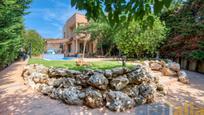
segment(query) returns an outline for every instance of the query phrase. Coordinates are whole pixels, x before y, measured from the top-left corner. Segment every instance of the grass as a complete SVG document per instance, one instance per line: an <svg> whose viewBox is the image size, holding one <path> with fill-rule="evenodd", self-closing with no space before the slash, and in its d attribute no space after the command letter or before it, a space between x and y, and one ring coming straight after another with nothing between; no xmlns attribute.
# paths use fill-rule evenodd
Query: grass
<svg viewBox="0 0 204 115"><path fill-rule="evenodd" d="M86 69L101 70L109 69L117 67L122 67L122 66L121 62L117 61L98 61L90 62L90 65L92 66L76 66L76 62L74 61L68 60L70 61L50 61L37 58L33 58L29 60L29 64L41 64L47 67L54 67L61 68L65 68L73 70L77 70L81 71ZM131 64L127 64L128 69L129 68L133 67L133 65Z"/></svg>

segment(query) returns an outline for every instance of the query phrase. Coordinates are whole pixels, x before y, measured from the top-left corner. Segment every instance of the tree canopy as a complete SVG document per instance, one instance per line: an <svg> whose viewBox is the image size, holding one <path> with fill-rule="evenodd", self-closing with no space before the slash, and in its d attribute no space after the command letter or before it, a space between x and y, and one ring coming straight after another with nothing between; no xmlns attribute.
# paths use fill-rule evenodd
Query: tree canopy
<svg viewBox="0 0 204 115"><path fill-rule="evenodd" d="M141 22L136 21L132 21L128 27L129 28L122 28L119 30L117 32L115 36L115 41L119 49L125 54L129 56L135 57L135 56L139 57L150 56L154 55L166 38L166 34L167 30L164 24L164 23L161 22L158 17L155 17L155 20L152 26L144 29L140 23Z"/></svg>
<svg viewBox="0 0 204 115"><path fill-rule="evenodd" d="M90 19L96 20L100 18L100 16L104 16L106 20L111 26L116 27L122 23L128 23L133 20L139 20L143 19L143 17L148 15L150 17L146 18L146 19L151 22L155 20L154 19L151 15L148 14L152 14L154 13L155 15L159 14L164 7L166 7L168 8L173 0L71 0L71 5L77 9L80 10L85 10L86 12L86 16Z"/></svg>

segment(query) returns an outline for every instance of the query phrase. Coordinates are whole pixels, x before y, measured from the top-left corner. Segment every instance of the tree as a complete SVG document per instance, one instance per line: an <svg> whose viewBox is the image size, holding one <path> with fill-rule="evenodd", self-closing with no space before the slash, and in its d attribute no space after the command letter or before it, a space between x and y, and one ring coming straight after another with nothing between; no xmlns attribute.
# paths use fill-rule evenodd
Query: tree
<svg viewBox="0 0 204 115"><path fill-rule="evenodd" d="M155 20L154 19L150 14L159 14L164 7L169 7L171 3L174 0L71 0L71 5L77 9L80 10L86 10L86 16L90 19L96 20L100 18L100 16L101 16L105 17L106 21L114 28L117 28L117 26L123 23L127 23L127 24L133 20L142 20L144 16L149 16L149 18L146 18L147 20L151 22Z"/></svg>
<svg viewBox="0 0 204 115"><path fill-rule="evenodd" d="M155 17L155 20L152 26L144 29L140 23L146 23L144 22L133 21L129 24L128 28L122 28L119 30L118 31L115 36L115 41L119 49L125 54L129 56L138 56L143 57L141 56L148 55L155 54L155 53L166 38L166 30L165 25L158 19L160 18Z"/></svg>
<svg viewBox="0 0 204 115"><path fill-rule="evenodd" d="M28 54L30 51L31 43L32 45L32 55L39 55L43 53L44 51L45 46L45 42L38 32L34 30L26 30L24 34L24 38L23 40L24 46L24 48Z"/></svg>
<svg viewBox="0 0 204 115"><path fill-rule="evenodd" d="M102 19L104 18L101 18L96 21L92 20L90 20L89 24L85 26L79 26L76 30L75 32L77 33L81 33L85 32L91 35L90 38L90 40L97 40L98 47L96 48L100 49L100 54L103 55L105 54L106 56L111 54L112 49L116 46L113 39L114 39L113 36L114 35L112 29L112 28L107 22Z"/></svg>
<svg viewBox="0 0 204 115"><path fill-rule="evenodd" d="M199 43L204 40L204 1L202 0L187 0L187 1L183 3L184 4L171 10L163 13L160 18L164 21L165 21L166 25L169 30L167 38L168 39L161 49L161 53L163 57L168 58L183 58L198 59L197 57L202 57L203 53L199 51L200 47Z"/></svg>
<svg viewBox="0 0 204 115"><path fill-rule="evenodd" d="M1 0L0 3L0 68L3 68L11 63L16 59L18 58L19 52L19 51L21 47L22 34L24 29L23 18L23 16L27 14L28 13L24 11L28 8L31 1L32 0Z"/></svg>

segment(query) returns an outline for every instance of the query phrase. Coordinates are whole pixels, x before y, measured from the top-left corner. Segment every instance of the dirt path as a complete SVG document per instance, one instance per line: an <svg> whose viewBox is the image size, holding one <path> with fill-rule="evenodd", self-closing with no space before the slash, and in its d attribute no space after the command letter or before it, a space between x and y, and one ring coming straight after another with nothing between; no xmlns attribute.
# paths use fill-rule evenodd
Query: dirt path
<svg viewBox="0 0 204 115"><path fill-rule="evenodd" d="M180 106L186 103L191 103L197 107L202 108L204 108L204 74L202 74L194 72L186 71L186 72L189 77L190 81L190 85L183 84L179 82L177 82L177 78L167 77L167 76L162 79L161 78L161 82L163 82L163 84L166 84L166 89L168 89L168 94L165 99L169 101L168 102L175 106ZM168 81L168 83L164 82L167 81Z"/></svg>
<svg viewBox="0 0 204 115"><path fill-rule="evenodd" d="M17 62L13 64L4 70L0 72L0 115L6 115L10 114L19 115L62 115L66 114L71 115L101 115L118 114L116 115L125 114L141 114L148 111L146 111L148 106L149 108L153 107L157 107L160 111L158 104L158 103L153 104L149 106L145 105L139 106L131 110L124 113L115 113L103 108L95 109L90 109L86 107L74 106L67 105L60 101L51 99L49 97L41 95L25 85L23 80L21 76L21 73L24 67L27 63L27 61L24 62ZM185 101L192 102L200 107L204 107L204 75L202 74L191 72L187 72L190 77L191 85L185 85L181 83L177 82L176 78L168 77L163 77L159 80L164 84L166 89L168 89L168 93L166 97L160 102L166 102L172 105L177 106L182 105ZM166 112L164 113L169 113L169 109L159 112L161 113ZM158 75L161 73L157 73ZM154 114L157 115L157 113Z"/></svg>

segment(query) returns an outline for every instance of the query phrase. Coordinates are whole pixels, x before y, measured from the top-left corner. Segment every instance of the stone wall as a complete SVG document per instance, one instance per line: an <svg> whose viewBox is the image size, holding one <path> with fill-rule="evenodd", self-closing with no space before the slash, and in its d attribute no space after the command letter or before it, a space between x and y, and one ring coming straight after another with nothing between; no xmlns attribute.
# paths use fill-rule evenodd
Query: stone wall
<svg viewBox="0 0 204 115"><path fill-rule="evenodd" d="M159 82L158 76L154 76L148 72L146 68L140 65L137 65L131 69L125 68L119 67L121 68L114 68L110 70L103 70L105 71L97 70L85 70L81 72L79 71L71 70L60 68L48 68L41 65L28 65L25 69L22 75L28 85L34 89L42 93L51 97L51 98L61 100L68 104L73 105L85 105L91 108L96 108L100 107L105 106L109 109L115 111L123 111L134 107L141 104L151 103L155 101L155 97L158 93L164 95L165 93L163 86Z"/></svg>

